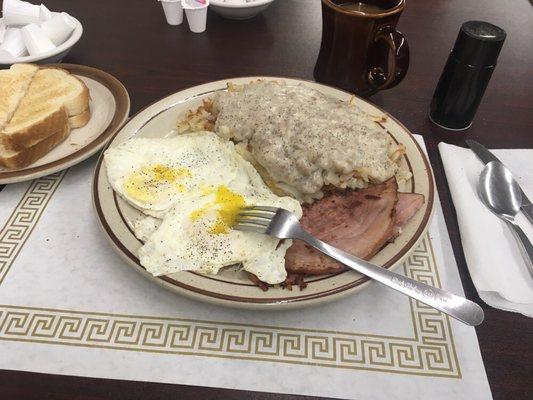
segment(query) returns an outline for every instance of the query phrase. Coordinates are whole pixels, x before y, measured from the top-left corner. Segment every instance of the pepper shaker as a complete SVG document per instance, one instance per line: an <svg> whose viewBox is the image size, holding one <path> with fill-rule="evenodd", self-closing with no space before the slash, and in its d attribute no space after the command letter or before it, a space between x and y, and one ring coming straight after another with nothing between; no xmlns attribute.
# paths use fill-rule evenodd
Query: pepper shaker
<svg viewBox="0 0 533 400"><path fill-rule="evenodd" d="M468 21L462 25L453 49L450 54L434 93L430 108L429 117L432 122L445 129L452 130L461 130L468 129L471 125L475 114L496 65L496 62L507 33L502 29L490 23L482 21Z"/></svg>

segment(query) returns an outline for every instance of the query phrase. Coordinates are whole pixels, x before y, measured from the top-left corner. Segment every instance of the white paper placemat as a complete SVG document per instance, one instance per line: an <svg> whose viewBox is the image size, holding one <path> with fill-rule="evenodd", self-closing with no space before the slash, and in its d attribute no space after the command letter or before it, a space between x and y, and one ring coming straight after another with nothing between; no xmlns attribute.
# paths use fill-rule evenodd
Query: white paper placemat
<svg viewBox="0 0 533 400"><path fill-rule="evenodd" d="M490 399L491 395L474 330L400 294L375 284L359 293L339 301L308 309L279 312L255 312L223 308L189 300L167 291L136 273L115 254L98 228L91 200L91 180L95 160L89 160L67 171L31 182L6 186L0 195L0 369L7 369L119 379L137 380L357 399ZM398 271L459 294L463 293L439 203L429 234L417 250Z"/></svg>

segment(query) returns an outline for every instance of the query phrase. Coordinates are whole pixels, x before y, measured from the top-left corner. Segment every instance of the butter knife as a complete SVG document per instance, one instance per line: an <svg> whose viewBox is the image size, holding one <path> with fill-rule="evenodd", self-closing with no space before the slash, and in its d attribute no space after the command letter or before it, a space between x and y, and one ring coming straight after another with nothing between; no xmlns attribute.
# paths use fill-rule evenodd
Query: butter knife
<svg viewBox="0 0 533 400"><path fill-rule="evenodd" d="M467 144L470 148L483 163L486 164L492 161L502 162L486 148L478 142L471 140L466 140ZM533 224L533 205L520 186L520 190L522 195L522 203L520 209L525 214L529 221Z"/></svg>

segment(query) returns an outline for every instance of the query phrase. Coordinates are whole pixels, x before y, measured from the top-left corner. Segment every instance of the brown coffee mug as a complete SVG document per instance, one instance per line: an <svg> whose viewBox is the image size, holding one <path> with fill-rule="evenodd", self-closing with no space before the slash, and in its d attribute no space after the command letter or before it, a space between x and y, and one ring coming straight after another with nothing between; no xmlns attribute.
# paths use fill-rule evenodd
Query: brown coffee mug
<svg viewBox="0 0 533 400"><path fill-rule="evenodd" d="M378 91L394 87L403 79L407 71L409 63L409 50L406 38L395 28L405 5L405 0L361 0L357 1L335 0L322 0L323 29L321 46L317 62L314 71L314 77L317 82L329 84L354 93L361 96L370 96Z"/></svg>

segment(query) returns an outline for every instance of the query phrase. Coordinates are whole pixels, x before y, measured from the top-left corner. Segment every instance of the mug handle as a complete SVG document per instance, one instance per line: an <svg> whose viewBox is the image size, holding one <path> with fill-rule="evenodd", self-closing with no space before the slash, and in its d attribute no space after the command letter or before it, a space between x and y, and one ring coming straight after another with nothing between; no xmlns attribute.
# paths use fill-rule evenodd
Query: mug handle
<svg viewBox="0 0 533 400"><path fill-rule="evenodd" d="M375 89L380 90L392 88L402 81L406 74L409 64L409 48L406 40L402 33L398 31L392 26L384 26L377 30L374 39L375 43L381 40L385 42L394 55L390 61L391 66L389 69L388 76L385 75L381 67L372 67L368 73L368 80Z"/></svg>

